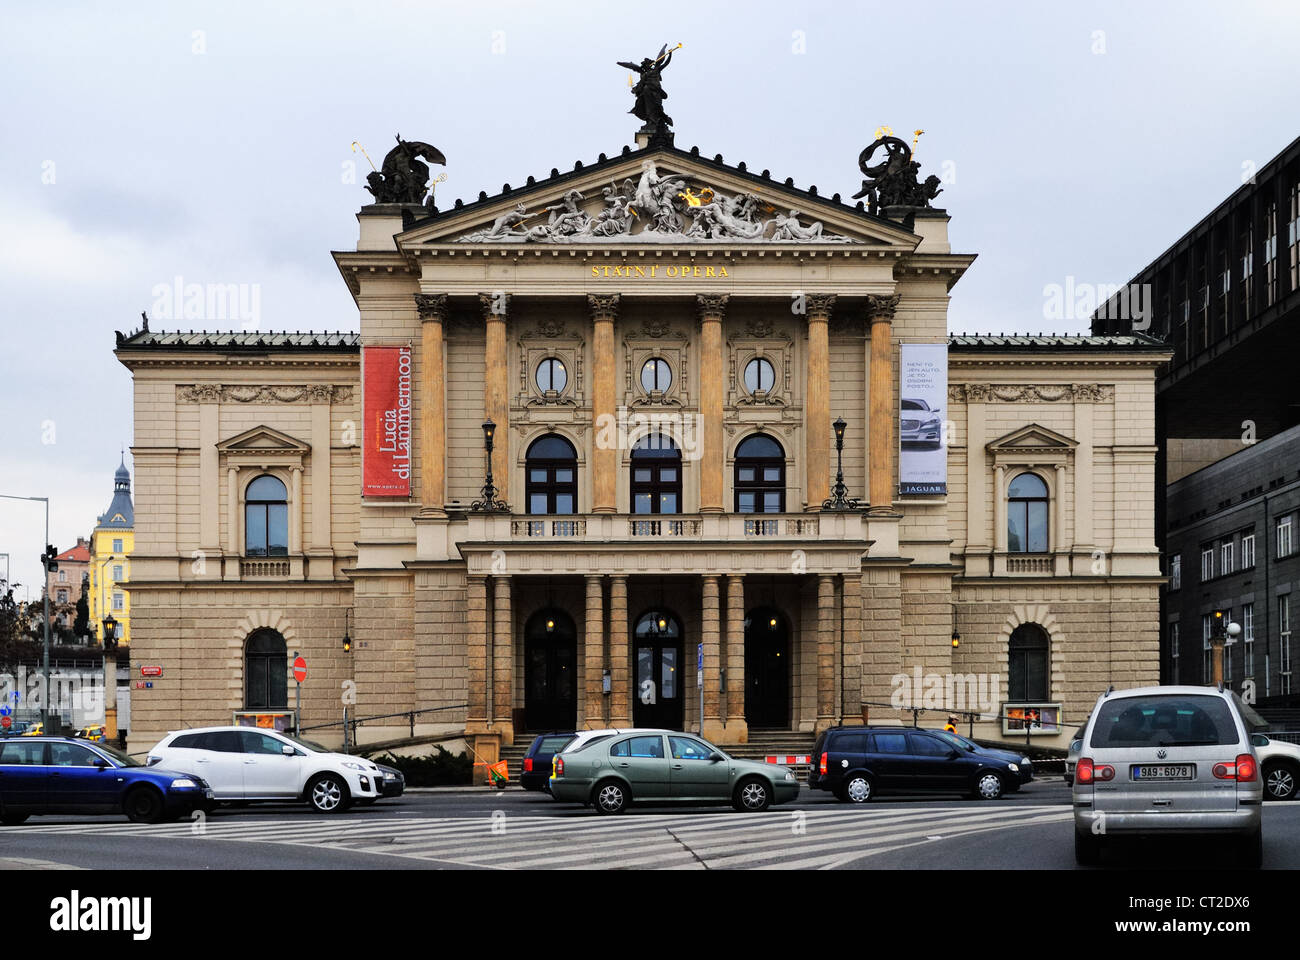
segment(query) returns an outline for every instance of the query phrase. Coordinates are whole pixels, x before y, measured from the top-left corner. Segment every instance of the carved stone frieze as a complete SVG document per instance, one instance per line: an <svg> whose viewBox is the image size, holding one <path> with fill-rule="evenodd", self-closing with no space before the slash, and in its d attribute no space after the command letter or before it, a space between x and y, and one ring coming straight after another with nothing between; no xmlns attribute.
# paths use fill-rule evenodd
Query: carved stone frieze
<svg viewBox="0 0 1300 960"><path fill-rule="evenodd" d="M985 402L995 401L1008 402L1108 402L1114 400L1114 386L1106 384L950 384L948 393L950 401Z"/></svg>
<svg viewBox="0 0 1300 960"><path fill-rule="evenodd" d="M218 402L291 404L296 403L330 403L351 400L353 387L346 385L310 384L300 385L266 385L244 384L221 385L213 384L179 385L177 395L178 401L188 403Z"/></svg>

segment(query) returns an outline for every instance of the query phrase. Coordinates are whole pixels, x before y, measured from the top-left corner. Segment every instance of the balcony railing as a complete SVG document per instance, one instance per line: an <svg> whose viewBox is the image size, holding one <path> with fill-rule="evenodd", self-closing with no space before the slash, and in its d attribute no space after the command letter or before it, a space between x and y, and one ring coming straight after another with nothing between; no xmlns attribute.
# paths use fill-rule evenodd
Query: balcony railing
<svg viewBox="0 0 1300 960"><path fill-rule="evenodd" d="M1054 558L1050 556L1008 556L1007 561L1007 571L1011 573L1032 574L1050 574L1054 572L1055 566Z"/></svg>
<svg viewBox="0 0 1300 960"><path fill-rule="evenodd" d="M524 537L533 538L579 538L585 536L586 528L586 521L582 519L556 519L548 520L539 519L535 520L511 520L511 533L514 538Z"/></svg>
<svg viewBox="0 0 1300 960"><path fill-rule="evenodd" d="M289 560L241 559L239 563L240 575L241 579L254 578L280 578L289 577L291 568Z"/></svg>
<svg viewBox="0 0 1300 960"><path fill-rule="evenodd" d="M865 518L861 513L756 515L752 514L711 513L655 516L620 514L590 514L579 516L528 516L496 514L470 514L469 519L469 540L483 542L554 540L600 542L659 540L686 541L806 540L854 541L866 539Z"/></svg>

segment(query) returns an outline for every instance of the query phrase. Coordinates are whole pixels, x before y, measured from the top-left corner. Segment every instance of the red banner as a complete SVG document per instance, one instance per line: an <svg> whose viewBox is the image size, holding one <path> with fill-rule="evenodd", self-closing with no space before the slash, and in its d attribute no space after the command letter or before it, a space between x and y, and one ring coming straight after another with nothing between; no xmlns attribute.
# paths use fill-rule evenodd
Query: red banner
<svg viewBox="0 0 1300 960"><path fill-rule="evenodd" d="M363 351L365 437L363 460L363 496L390 497L406 497L410 496L412 389L412 353L410 347L366 346Z"/></svg>

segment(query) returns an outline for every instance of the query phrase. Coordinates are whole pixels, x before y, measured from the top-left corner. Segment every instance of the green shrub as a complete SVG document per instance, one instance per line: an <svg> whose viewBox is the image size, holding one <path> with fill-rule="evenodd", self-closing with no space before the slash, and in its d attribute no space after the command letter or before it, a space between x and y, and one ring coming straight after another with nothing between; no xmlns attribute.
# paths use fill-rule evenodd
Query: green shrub
<svg viewBox="0 0 1300 960"><path fill-rule="evenodd" d="M466 753L452 754L440 745L435 745L435 752L424 756L395 756L388 754L370 758L376 762L396 768L403 773L408 787L419 787L472 784L474 766L472 758Z"/></svg>

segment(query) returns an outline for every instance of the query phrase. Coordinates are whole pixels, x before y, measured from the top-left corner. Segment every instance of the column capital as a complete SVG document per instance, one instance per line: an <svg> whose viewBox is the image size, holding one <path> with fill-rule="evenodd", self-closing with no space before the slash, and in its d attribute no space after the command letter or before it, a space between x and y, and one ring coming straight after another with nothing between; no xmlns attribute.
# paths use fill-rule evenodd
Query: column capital
<svg viewBox="0 0 1300 960"><path fill-rule="evenodd" d="M446 322L448 298L447 294L425 294L421 293L414 295L418 317L422 322L435 321L441 323Z"/></svg>
<svg viewBox="0 0 1300 960"><path fill-rule="evenodd" d="M837 298L837 294L824 294L810 293L805 295L806 314L809 321L829 322Z"/></svg>
<svg viewBox="0 0 1300 960"><path fill-rule="evenodd" d="M587 299L589 311L592 321L613 321L617 319L621 303L621 294L614 293L612 294L588 294Z"/></svg>
<svg viewBox="0 0 1300 960"><path fill-rule="evenodd" d="M508 313L511 299L511 294L501 291L496 291L491 293L479 293L478 298L483 317L485 321L497 320L504 321Z"/></svg>
<svg viewBox="0 0 1300 960"><path fill-rule="evenodd" d="M698 313L700 321L721 321L724 317L729 298L729 294L718 294L709 293L696 295Z"/></svg>
<svg viewBox="0 0 1300 960"><path fill-rule="evenodd" d="M867 295L866 299L867 303L866 309L867 321L870 325L879 322L892 322L895 316L896 309L900 300L900 295Z"/></svg>

